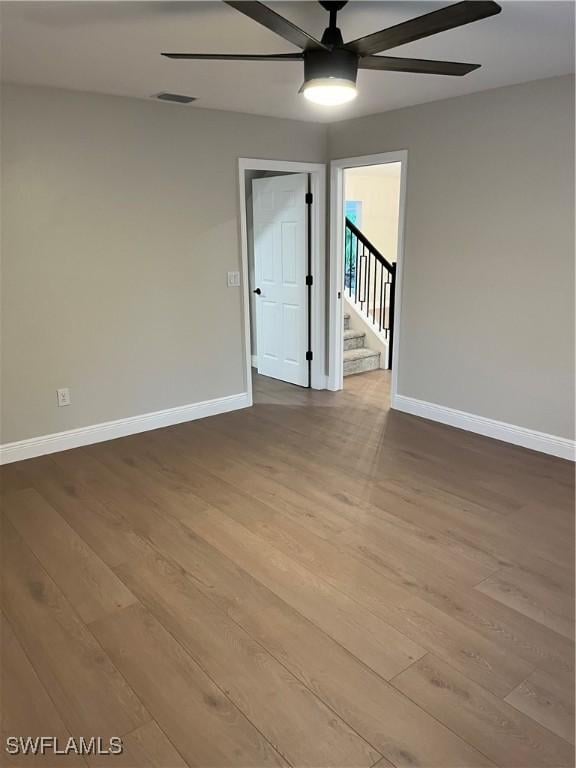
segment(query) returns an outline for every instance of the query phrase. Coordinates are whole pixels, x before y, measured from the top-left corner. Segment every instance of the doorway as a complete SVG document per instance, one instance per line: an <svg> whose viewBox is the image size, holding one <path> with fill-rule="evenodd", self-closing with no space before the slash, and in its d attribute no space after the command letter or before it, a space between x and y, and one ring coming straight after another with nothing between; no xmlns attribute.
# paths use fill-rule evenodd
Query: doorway
<svg viewBox="0 0 576 768"><path fill-rule="evenodd" d="M374 371L389 378L392 398L397 389L398 343L400 326L403 241L407 153L403 151L334 161L331 165L332 213L330 269L331 273L329 347L329 389L341 390L348 376Z"/></svg>
<svg viewBox="0 0 576 768"><path fill-rule="evenodd" d="M325 262L322 257L324 246L325 188L325 165L294 162L241 159L239 163L240 207L242 258L242 278L246 356L246 388L252 394L252 374L254 369L262 375L304 387L326 389L325 360Z"/></svg>

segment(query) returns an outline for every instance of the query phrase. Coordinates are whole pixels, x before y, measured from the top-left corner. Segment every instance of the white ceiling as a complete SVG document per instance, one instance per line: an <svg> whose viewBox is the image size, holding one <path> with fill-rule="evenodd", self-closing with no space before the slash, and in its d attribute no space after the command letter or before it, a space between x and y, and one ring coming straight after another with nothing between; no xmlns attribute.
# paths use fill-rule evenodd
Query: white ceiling
<svg viewBox="0 0 576 768"><path fill-rule="evenodd" d="M312 105L297 94L303 79L302 63L187 62L162 59L159 51L266 53L295 51L290 44L223 3L174 1L144 2L137 0L86 2L18 2L2 2L2 79L7 81L145 98L164 90L199 97L195 104L187 107L165 104L166 108L209 108L324 122L374 113L506 85L573 72L574 52L574 2L504 0L502 14L470 25L394 49L389 54L482 63L482 68L462 78L363 71L359 73L357 101L336 109ZM446 2L388 2L352 0L338 17L346 41L450 4ZM319 38L327 22L327 13L315 2L271 2L273 8Z"/></svg>
<svg viewBox="0 0 576 768"><path fill-rule="evenodd" d="M401 172L401 162L392 162L388 163L372 165L345 169L345 176L364 177L369 176L375 178L399 177Z"/></svg>

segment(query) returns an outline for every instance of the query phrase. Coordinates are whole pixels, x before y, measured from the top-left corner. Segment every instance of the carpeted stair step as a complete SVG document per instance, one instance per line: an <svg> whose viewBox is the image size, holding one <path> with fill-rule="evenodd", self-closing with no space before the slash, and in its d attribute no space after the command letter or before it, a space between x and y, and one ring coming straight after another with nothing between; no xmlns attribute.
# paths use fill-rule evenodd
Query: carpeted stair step
<svg viewBox="0 0 576 768"><path fill-rule="evenodd" d="M380 353L366 348L358 348L344 351L343 356L343 372L344 376L380 369Z"/></svg>
<svg viewBox="0 0 576 768"><path fill-rule="evenodd" d="M365 347L365 343L366 335L364 332L351 329L344 330L344 351L361 348Z"/></svg>

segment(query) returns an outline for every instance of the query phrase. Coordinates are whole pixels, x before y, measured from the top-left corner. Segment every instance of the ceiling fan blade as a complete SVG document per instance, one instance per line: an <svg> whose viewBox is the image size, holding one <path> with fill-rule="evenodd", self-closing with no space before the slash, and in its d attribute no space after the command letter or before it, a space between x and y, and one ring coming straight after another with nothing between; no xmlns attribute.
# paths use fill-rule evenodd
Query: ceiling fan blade
<svg viewBox="0 0 576 768"><path fill-rule="evenodd" d="M304 57L302 53L274 54L206 54L170 52L162 52L162 56L173 59L192 60L211 60L242 61L302 61Z"/></svg>
<svg viewBox="0 0 576 768"><path fill-rule="evenodd" d="M223 0L226 4L236 9L277 34L281 37L302 49L309 49L313 48L328 49L325 45L262 3L250 0Z"/></svg>
<svg viewBox="0 0 576 768"><path fill-rule="evenodd" d="M501 8L496 2L473 0L466 0L421 16L347 43L345 47L361 55L375 54L410 42L471 23L491 16L500 13Z"/></svg>
<svg viewBox="0 0 576 768"><path fill-rule="evenodd" d="M364 69L387 71L396 71L412 73L419 73L441 75L462 76L477 69L482 65L476 64L431 60L371 55L360 58L358 67Z"/></svg>

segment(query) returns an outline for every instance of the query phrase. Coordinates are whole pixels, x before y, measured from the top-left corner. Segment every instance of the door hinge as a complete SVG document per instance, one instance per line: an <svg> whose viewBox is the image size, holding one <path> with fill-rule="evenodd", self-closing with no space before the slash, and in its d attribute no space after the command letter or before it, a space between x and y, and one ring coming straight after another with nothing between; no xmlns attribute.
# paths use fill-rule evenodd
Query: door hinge
<svg viewBox="0 0 576 768"><path fill-rule="evenodd" d="M309 205L313 203L313 195L311 192L307 192L305 196L305 203Z"/></svg>
<svg viewBox="0 0 576 768"><path fill-rule="evenodd" d="M313 354L311 350L308 350L306 353L306 360L308 361L312 361L313 359Z"/></svg>
<svg viewBox="0 0 576 768"><path fill-rule="evenodd" d="M305 282L306 286L312 286L313 284L313 276L309 274L309 275L306 276L306 280Z"/></svg>

